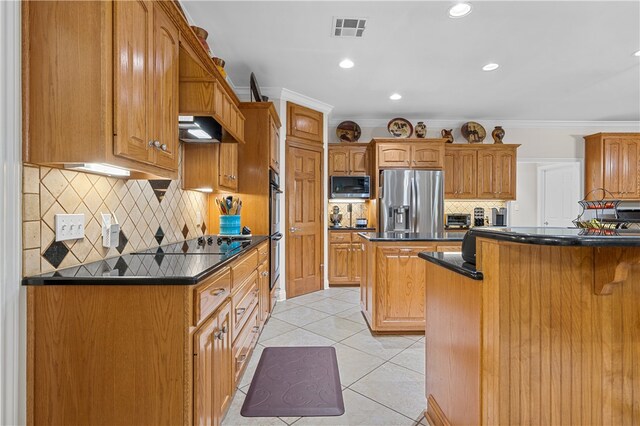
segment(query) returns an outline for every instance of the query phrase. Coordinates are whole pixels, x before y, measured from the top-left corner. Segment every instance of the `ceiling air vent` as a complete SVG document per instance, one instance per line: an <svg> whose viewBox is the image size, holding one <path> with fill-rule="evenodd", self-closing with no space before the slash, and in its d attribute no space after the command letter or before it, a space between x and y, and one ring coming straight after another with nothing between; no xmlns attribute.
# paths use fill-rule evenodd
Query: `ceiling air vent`
<svg viewBox="0 0 640 426"><path fill-rule="evenodd" d="M333 17L332 35L335 37L362 37L366 26L366 18L355 18Z"/></svg>

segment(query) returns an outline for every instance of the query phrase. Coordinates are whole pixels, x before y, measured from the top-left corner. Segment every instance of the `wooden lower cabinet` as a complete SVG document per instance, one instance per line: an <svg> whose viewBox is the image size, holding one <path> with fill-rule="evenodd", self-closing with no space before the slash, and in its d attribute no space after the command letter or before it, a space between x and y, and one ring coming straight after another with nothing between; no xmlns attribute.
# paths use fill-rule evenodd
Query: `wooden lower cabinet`
<svg viewBox="0 0 640 426"><path fill-rule="evenodd" d="M363 251L362 243L358 242L359 238L357 235L359 231L329 231L329 281L330 285L359 285L362 273L362 249Z"/></svg>
<svg viewBox="0 0 640 426"><path fill-rule="evenodd" d="M257 263L267 241L196 285L68 285L29 286L27 290L28 337L27 352L27 425L87 424L219 425L228 409L237 385L262 329L266 308L258 303L259 288L270 298L268 277L258 274L267 268L268 262ZM245 315L237 316L237 308L248 307Z"/></svg>
<svg viewBox="0 0 640 426"><path fill-rule="evenodd" d="M363 262L362 273L360 282L361 300L361 308L372 331L389 332L402 332L425 331L425 280L426 262L417 256L421 252L450 251L461 243L443 242L371 242L359 237L361 242Z"/></svg>
<svg viewBox="0 0 640 426"><path fill-rule="evenodd" d="M193 423L197 425L218 425L231 402L234 386L232 370L231 335L231 303L227 300L216 314L209 318L194 334L194 416Z"/></svg>
<svg viewBox="0 0 640 426"><path fill-rule="evenodd" d="M271 310L270 283L269 262L265 261L258 267L259 289L259 300L260 318L263 323L269 318Z"/></svg>

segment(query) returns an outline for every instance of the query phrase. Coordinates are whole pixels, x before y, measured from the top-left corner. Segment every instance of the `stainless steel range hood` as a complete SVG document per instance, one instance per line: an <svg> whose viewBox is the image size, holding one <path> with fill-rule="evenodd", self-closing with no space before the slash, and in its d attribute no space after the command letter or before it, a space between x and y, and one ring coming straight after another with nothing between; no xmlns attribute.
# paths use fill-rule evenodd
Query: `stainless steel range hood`
<svg viewBox="0 0 640 426"><path fill-rule="evenodd" d="M189 143L220 143L222 139L222 127L212 116L187 116L181 115L179 118L179 138L182 142Z"/></svg>

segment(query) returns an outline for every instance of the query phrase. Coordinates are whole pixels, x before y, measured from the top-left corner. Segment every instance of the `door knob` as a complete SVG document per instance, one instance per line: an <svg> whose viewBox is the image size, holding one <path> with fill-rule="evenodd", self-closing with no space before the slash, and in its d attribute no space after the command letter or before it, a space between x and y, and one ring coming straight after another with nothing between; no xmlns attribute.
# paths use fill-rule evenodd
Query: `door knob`
<svg viewBox="0 0 640 426"><path fill-rule="evenodd" d="M166 144L162 144L161 146L161 150L166 152L167 150L167 146Z"/></svg>

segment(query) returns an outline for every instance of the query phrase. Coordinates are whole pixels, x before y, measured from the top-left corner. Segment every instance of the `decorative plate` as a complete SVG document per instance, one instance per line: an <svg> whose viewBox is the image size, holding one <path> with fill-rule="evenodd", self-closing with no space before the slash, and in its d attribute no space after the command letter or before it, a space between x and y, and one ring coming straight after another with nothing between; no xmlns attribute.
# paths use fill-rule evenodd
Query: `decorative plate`
<svg viewBox="0 0 640 426"><path fill-rule="evenodd" d="M399 138L409 138L413 133L413 127L411 123L407 120L403 118L395 118L390 120L387 126L389 133L393 136Z"/></svg>
<svg viewBox="0 0 640 426"><path fill-rule="evenodd" d="M482 143L486 136L486 131L483 126L476 122L467 122L462 126L461 131L463 137L471 144L476 143Z"/></svg>
<svg viewBox="0 0 640 426"><path fill-rule="evenodd" d="M357 142L361 135L361 129L359 125L353 121L343 121L337 126L336 130L336 134L339 140L343 142Z"/></svg>

